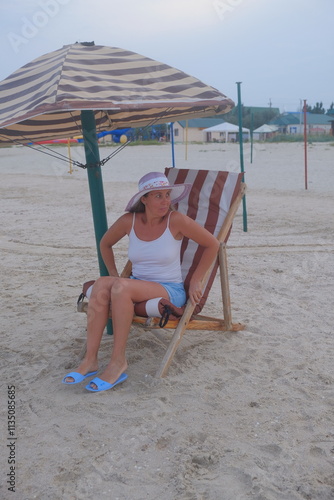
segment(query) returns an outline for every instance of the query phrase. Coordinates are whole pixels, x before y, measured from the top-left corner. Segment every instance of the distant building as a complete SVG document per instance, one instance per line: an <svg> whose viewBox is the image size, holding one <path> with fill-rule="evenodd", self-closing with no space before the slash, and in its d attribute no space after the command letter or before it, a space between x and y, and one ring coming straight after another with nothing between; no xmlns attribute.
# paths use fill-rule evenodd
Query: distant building
<svg viewBox="0 0 334 500"><path fill-rule="evenodd" d="M238 123L238 115L237 106L233 110L226 114L222 114L207 118L201 118L179 121L174 123L174 138L175 142L199 142L215 140L221 141L233 139L233 137L226 138L224 132L221 132L219 138L216 133L210 137L206 134L203 134L203 130L222 123L227 122ZM242 105L243 118L243 125L248 127L252 116L258 121L260 116L264 123L269 123L273 116L279 115L279 108L267 107L258 107L246 106ZM233 140L237 140L237 134L236 134Z"/></svg>
<svg viewBox="0 0 334 500"><path fill-rule="evenodd" d="M330 135L334 136L334 109L329 109L331 110L328 110L327 114L329 118L329 120L331 124L331 128Z"/></svg>
<svg viewBox="0 0 334 500"><path fill-rule="evenodd" d="M174 138L175 142L203 142L203 130L207 128L215 125L224 121L223 115L217 115L216 117L208 118L202 118L192 119L175 122L173 127L174 129Z"/></svg>
<svg viewBox="0 0 334 500"><path fill-rule="evenodd" d="M203 140L206 142L235 142L239 141L239 126L237 125L226 122L223 122L203 130ZM243 140L248 141L250 137L250 131L248 128L242 127Z"/></svg>
<svg viewBox="0 0 334 500"><path fill-rule="evenodd" d="M279 134L304 134L304 112L292 112L290 113L285 113L273 119L268 124L277 126ZM318 114L307 112L306 119L307 133L311 135L316 135L331 134L331 116L324 114Z"/></svg>
<svg viewBox="0 0 334 500"><path fill-rule="evenodd" d="M255 140L264 141L268 139L270 139L276 135L278 131L278 127L275 125L273 125L264 124L260 127L259 127L253 131L253 139Z"/></svg>

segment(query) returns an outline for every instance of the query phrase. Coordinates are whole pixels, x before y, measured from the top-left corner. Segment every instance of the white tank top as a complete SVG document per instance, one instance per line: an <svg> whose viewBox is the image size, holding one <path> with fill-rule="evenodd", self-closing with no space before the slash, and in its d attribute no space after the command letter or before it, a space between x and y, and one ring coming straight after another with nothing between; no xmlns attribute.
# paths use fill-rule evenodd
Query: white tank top
<svg viewBox="0 0 334 500"><path fill-rule="evenodd" d="M129 259L132 263L132 275L139 279L159 282L182 283L182 278L180 260L180 252L182 240L176 240L170 231L169 226L170 215L169 213L166 230L160 237L151 241L144 241L139 239L136 235L134 230L135 212L133 215L132 227L129 236L129 242L128 255Z"/></svg>

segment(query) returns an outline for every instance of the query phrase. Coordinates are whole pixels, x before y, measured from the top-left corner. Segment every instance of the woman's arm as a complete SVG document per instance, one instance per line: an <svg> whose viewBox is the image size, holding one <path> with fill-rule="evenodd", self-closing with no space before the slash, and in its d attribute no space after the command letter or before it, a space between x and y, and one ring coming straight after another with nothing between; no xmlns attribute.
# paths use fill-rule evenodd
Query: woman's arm
<svg viewBox="0 0 334 500"><path fill-rule="evenodd" d="M131 225L131 220L132 214L124 214L109 228L102 238L100 242L100 249L103 260L107 268L108 272L110 276L119 276L116 266L115 262L114 253L112 247L125 236L129 232L129 228Z"/></svg>
<svg viewBox="0 0 334 500"><path fill-rule="evenodd" d="M177 237L177 233L194 241L199 245L205 249L200 260L192 276L189 286L189 297L194 305L199 302L202 295L202 281L206 273L216 258L220 244L216 237L192 219L183 214L176 212L173 218L173 228L176 232L172 232Z"/></svg>

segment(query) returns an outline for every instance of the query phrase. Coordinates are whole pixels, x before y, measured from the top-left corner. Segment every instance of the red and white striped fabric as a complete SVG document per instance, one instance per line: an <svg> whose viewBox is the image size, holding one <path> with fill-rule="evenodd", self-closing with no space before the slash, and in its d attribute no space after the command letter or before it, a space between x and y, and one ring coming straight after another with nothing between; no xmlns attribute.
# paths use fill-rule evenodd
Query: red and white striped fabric
<svg viewBox="0 0 334 500"><path fill-rule="evenodd" d="M186 183L192 183L192 188L188 196L179 202L178 207L178 211L187 215L204 227L213 234L217 236L222 226L231 205L239 192L243 174L232 172L166 168L165 173L171 184ZM194 242L185 237L182 244L181 251L182 274L186 291L188 290L190 279L201 257L203 250ZM218 263L218 258L207 281L201 301L195 308L194 314L198 314L204 306L213 281L217 271ZM227 241L229 233L225 240Z"/></svg>

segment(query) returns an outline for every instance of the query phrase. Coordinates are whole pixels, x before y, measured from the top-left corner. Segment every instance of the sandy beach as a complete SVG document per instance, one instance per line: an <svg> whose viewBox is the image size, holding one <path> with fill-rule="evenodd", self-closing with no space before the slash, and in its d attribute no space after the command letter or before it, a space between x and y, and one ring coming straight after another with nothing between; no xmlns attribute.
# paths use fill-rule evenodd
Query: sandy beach
<svg viewBox="0 0 334 500"><path fill-rule="evenodd" d="M153 376L166 347L162 338L133 327L128 344L129 380L110 391L92 395L80 384L69 387L60 383L64 375L76 367L85 338L85 315L76 312L76 301L84 282L99 276L86 170L75 167L71 174L68 163L24 147L0 148L1 230L0 234L2 298L1 325L1 466L0 499L74 500L89 499L129 500L327 500L334 499L334 342L333 338L334 228L334 143L315 143L308 146L308 187L305 191L303 144L254 144L252 164L248 143L244 151L247 192L247 233L243 229L243 213L240 207L228 242L228 255L233 321L246 324L244 330L236 333L190 332L185 335L166 378L158 380ZM171 165L171 147L167 146L128 146L102 167L109 224L121 215L142 174ZM185 168L240 171L239 150L236 144L196 144L175 146L176 167ZM203 313L222 315L218 275ZM105 334L99 355L101 371L108 360L113 338ZM127 240L116 246L119 271L127 260ZM8 421L15 405L15 436L10 440ZM84 162L83 147L71 148L72 158ZM111 148L101 147L101 159L110 154ZM11 473L16 492L9 491ZM67 157L67 147L56 148ZM10 458L15 458L15 469L11 469Z"/></svg>

